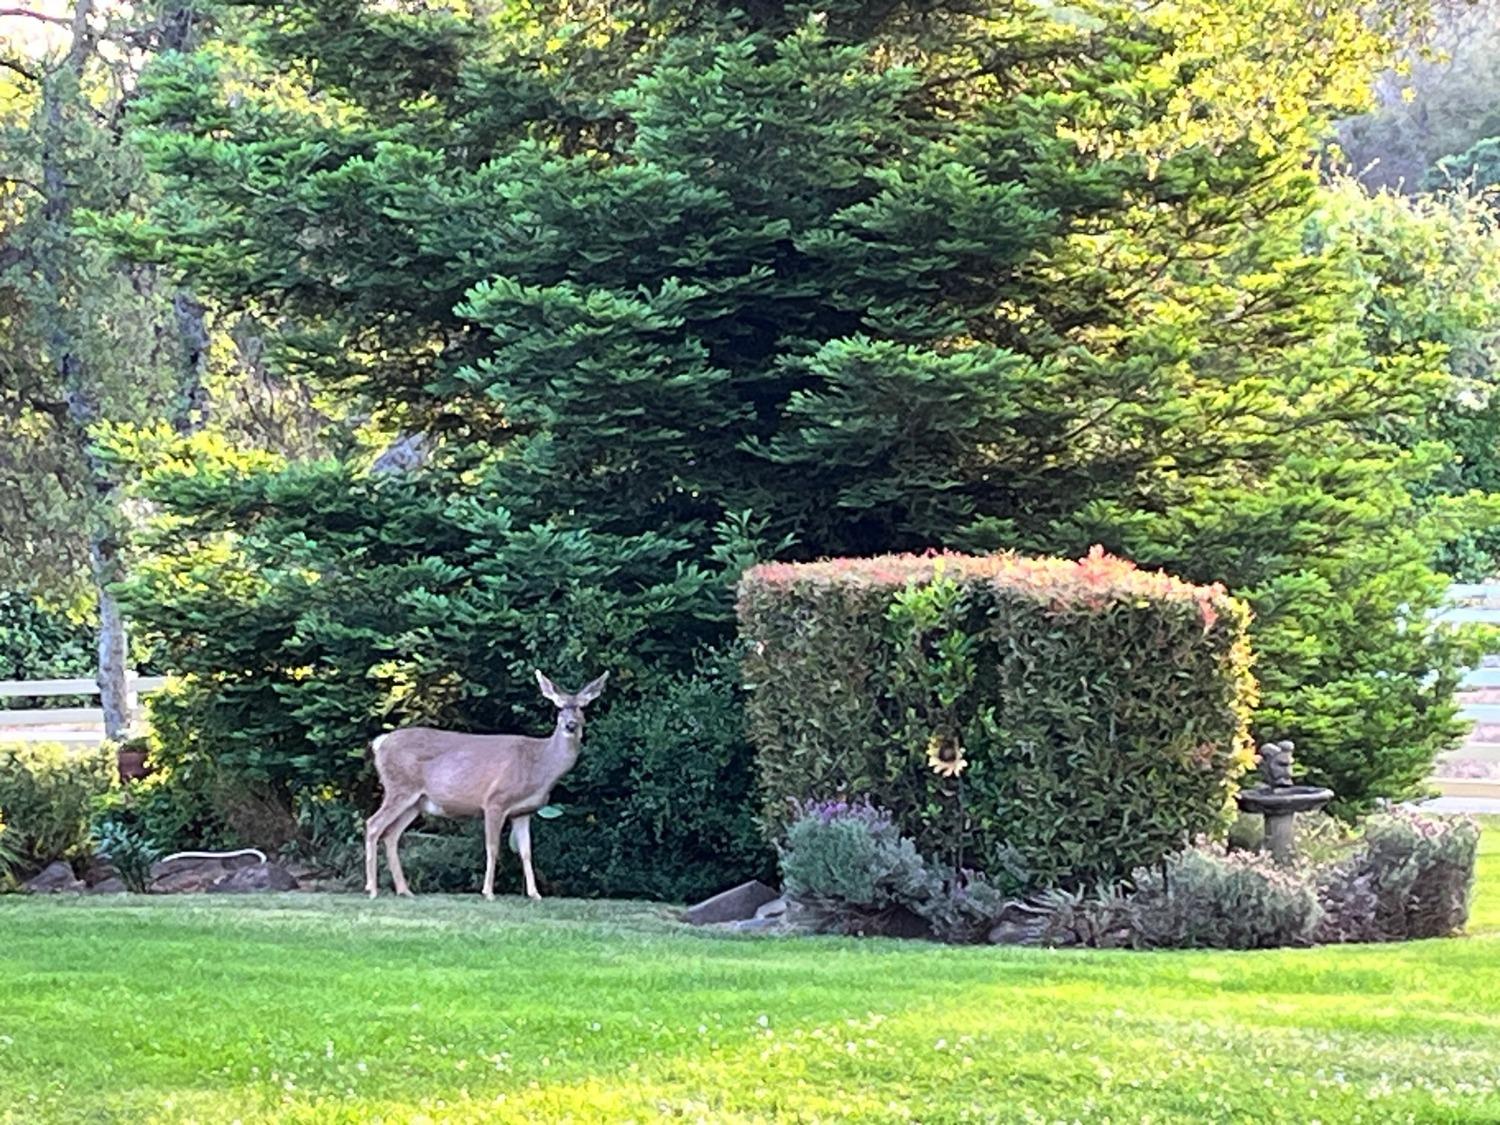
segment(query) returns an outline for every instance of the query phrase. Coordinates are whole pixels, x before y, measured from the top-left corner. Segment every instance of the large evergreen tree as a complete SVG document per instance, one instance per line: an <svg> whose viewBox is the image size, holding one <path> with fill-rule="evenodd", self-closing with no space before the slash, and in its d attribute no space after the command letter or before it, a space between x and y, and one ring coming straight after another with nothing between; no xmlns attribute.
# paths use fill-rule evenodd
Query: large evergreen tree
<svg viewBox="0 0 1500 1125"><path fill-rule="evenodd" d="M389 687L419 665L452 721L490 724L529 704L520 659L566 653L565 675L606 651L635 670L624 698L642 700L728 630L721 579L758 551L802 556L947 546L1077 552L1095 543L1246 594L1256 606L1266 732L1298 738L1311 773L1353 803L1409 788L1458 731L1451 699L1457 650L1423 620L1442 584L1430 567L1442 530L1412 496L1448 453L1391 436L1417 420L1448 377L1426 354L1374 357L1359 330L1365 294L1342 246L1309 238L1316 185L1308 164L1326 119L1357 101L1384 47L1378 6L1308 14L1302 4L1210 0L1142 11L1135 5L752 4L746 13L697 4L590 11L347 4L267 4L235 40L165 61L148 75L138 123L175 191L156 225L116 231L142 255L168 258L218 295L279 319L279 368L356 398L369 413L371 450L400 431L427 434L431 458L411 483L362 479L360 463L292 474L211 470L153 477L153 494L175 514L136 602L195 678L179 709L184 738L235 737L226 674L286 739L344 746L381 711L427 706ZM605 645L572 646L571 617L545 618L547 597L597 613L694 573L694 592L661 593L667 636L640 618ZM363 578L373 540L412 578L436 534L411 518L413 490L450 506L444 565L397 589ZM472 600L490 582L464 536L501 565L530 618L504 619ZM390 615L457 600L440 645L395 640ZM308 616L306 575L348 591ZM604 818L627 807L629 782L616 777L593 811ZM341 655L336 642L355 615L369 658ZM478 634L513 646L507 659L470 659ZM589 566L570 570L563 542L589 543ZM225 615L264 629L226 640ZM256 592L209 601L241 576ZM326 682L367 685L331 704Z"/></svg>

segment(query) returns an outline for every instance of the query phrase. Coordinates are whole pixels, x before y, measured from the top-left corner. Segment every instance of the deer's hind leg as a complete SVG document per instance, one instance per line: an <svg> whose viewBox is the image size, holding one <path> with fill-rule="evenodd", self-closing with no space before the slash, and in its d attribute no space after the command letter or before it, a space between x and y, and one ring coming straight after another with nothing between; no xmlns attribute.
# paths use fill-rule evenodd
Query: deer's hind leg
<svg viewBox="0 0 1500 1125"><path fill-rule="evenodd" d="M367 820L365 834L366 892L372 899L378 895L378 871L377 844L390 828L408 811L416 805L416 798L395 795L387 793L381 805Z"/></svg>
<svg viewBox="0 0 1500 1125"><path fill-rule="evenodd" d="M421 812L420 801L413 801L409 808L387 827L383 835L387 864L391 872L395 893L399 896L410 897L412 893L405 878L398 852L399 838Z"/></svg>

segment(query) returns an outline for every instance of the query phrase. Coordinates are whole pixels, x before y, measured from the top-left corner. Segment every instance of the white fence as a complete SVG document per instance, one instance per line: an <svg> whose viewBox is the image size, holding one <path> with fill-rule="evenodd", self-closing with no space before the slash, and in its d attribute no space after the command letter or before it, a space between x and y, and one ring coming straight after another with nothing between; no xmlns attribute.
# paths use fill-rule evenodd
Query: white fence
<svg viewBox="0 0 1500 1125"><path fill-rule="evenodd" d="M1485 666L1468 671L1460 688L1461 716L1476 724L1476 729L1463 746L1445 756L1441 773L1455 763L1472 763L1480 765L1476 772L1490 774L1482 777L1434 777L1433 783L1445 797L1475 799L1487 808L1500 800L1500 772L1494 768L1500 764L1500 742L1494 741L1496 728L1500 728L1500 703L1486 701L1483 693L1500 692L1500 667ZM1476 624L1500 627L1500 583L1454 585L1450 588L1448 604L1434 615L1435 620L1455 624Z"/></svg>
<svg viewBox="0 0 1500 1125"><path fill-rule="evenodd" d="M98 706L22 709L0 708L0 741L29 741L96 744L102 740L104 719L102 709ZM79 678L35 681L0 681L0 699L65 697L70 696L97 697L101 691L93 679ZM141 677L131 673L127 678L129 712L134 722L139 713L139 695L159 690L166 682L166 677Z"/></svg>

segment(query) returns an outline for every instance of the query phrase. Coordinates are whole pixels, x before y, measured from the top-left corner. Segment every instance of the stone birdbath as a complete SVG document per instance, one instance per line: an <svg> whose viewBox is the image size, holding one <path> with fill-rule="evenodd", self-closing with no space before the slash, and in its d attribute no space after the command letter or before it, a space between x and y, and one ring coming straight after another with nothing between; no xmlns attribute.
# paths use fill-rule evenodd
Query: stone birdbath
<svg viewBox="0 0 1500 1125"><path fill-rule="evenodd" d="M1264 850L1269 851L1277 864L1290 865L1294 860L1294 817L1296 813L1317 811L1335 796L1331 789L1293 783L1291 770L1294 744L1291 740L1261 745L1259 752L1261 784L1240 791L1237 797L1239 808L1244 812L1264 816Z"/></svg>

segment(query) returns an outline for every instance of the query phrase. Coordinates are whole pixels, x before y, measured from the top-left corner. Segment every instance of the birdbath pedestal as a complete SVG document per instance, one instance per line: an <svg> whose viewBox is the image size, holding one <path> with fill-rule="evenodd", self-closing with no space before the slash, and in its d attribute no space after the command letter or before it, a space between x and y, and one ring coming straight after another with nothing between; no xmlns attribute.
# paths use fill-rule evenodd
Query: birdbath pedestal
<svg viewBox="0 0 1500 1125"><path fill-rule="evenodd" d="M1263 850L1269 851L1276 863L1289 866L1295 859L1294 834L1294 818L1296 813L1316 811L1328 803L1334 795L1331 789L1293 784L1291 774L1291 767L1294 744L1290 741L1263 744L1259 752L1261 784L1241 791L1236 799L1242 812L1261 815L1264 819L1264 837Z"/></svg>

